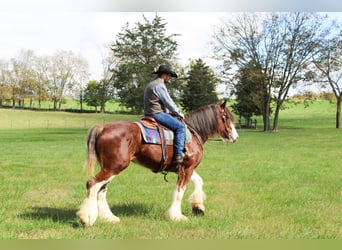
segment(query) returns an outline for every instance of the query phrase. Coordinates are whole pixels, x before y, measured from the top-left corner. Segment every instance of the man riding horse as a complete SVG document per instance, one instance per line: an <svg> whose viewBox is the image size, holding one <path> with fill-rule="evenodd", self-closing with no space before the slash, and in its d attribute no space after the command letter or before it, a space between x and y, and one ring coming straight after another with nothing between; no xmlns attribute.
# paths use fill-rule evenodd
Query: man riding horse
<svg viewBox="0 0 342 250"><path fill-rule="evenodd" d="M186 129L184 123L179 120L184 118L183 114L171 98L165 85L170 82L171 77L178 77L176 73L170 69L167 65L160 65L157 71L152 73L157 75L157 78L149 83L146 87L144 93L144 110L145 116L149 116L154 118L157 122L173 131L174 133L174 159L177 164L182 164L184 160L188 159L185 149L185 137ZM168 111L172 113L172 115L168 113Z"/></svg>
<svg viewBox="0 0 342 250"><path fill-rule="evenodd" d="M182 201L188 182L192 181L194 185L194 190L189 199L194 214L204 214L205 208L204 204L205 194L202 187L204 182L201 177L195 170L199 165L203 157L203 145L209 138L217 134L226 142L234 143L238 138L238 134L235 128L235 119L232 113L226 106L226 101L203 106L184 115L180 111L169 96L165 84L173 77L178 75L165 65L161 65L155 73L159 76L147 85L145 92L145 114L151 116L163 125L173 130L175 134L174 153L177 164L171 159L165 159L165 171L177 173L178 178L171 205L166 213L172 221L183 221L188 219L182 212ZM132 161L157 173L160 168L163 151L160 145L148 144L143 141L141 127L135 122L117 121L102 125L98 124L89 129L86 141L86 148L87 156L84 166L90 173L94 173L96 162L100 164L100 171L86 182L87 194L77 214L85 227L92 226L98 217L110 223L119 223L121 219L112 213L106 197L109 183L125 169L129 166ZM187 160L184 152L185 142L184 138L185 124L165 112L167 108L176 115L184 119L192 132L187 147L192 154ZM172 154L172 147L166 147L169 153Z"/></svg>

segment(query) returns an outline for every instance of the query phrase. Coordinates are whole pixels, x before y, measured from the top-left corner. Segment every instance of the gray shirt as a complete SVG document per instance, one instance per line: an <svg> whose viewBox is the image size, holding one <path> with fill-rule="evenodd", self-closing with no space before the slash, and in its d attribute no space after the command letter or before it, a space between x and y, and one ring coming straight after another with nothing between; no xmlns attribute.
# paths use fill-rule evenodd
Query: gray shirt
<svg viewBox="0 0 342 250"><path fill-rule="evenodd" d="M156 114L161 112L165 112L169 111L179 116L184 117L182 113L171 98L165 85L164 81L160 78L156 78L156 79L149 83L146 88L144 94L144 103L145 115L151 115Z"/></svg>

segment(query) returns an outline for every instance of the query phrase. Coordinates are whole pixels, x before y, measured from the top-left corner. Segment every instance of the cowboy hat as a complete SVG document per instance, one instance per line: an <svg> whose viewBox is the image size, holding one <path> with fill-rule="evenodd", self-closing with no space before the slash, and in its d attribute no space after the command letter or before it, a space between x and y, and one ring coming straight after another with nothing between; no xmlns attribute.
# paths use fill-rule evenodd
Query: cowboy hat
<svg viewBox="0 0 342 250"><path fill-rule="evenodd" d="M160 65L157 71L153 72L153 74L157 74L159 75L165 73L163 74L168 74L172 76L170 77L176 77L176 78L178 77L176 73L170 69L167 65Z"/></svg>

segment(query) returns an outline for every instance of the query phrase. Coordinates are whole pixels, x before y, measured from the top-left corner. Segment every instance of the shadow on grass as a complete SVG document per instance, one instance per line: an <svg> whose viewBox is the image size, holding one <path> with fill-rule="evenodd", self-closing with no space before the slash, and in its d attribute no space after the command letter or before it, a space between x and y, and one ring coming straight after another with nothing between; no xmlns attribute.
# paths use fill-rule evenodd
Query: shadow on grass
<svg viewBox="0 0 342 250"><path fill-rule="evenodd" d="M115 205L111 207L112 212L116 215L120 217L121 216L140 216L145 215L150 213L151 209L151 207L147 204L138 203L132 202L134 203L128 203Z"/></svg>
<svg viewBox="0 0 342 250"><path fill-rule="evenodd" d="M42 207L33 207L28 210L28 211L21 214L20 218L27 220L38 220L51 221L57 223L67 224L72 226L73 227L77 227L81 226L80 222L78 225L76 214L77 210L65 208Z"/></svg>
<svg viewBox="0 0 342 250"><path fill-rule="evenodd" d="M29 211L25 212L20 215L20 218L27 220L40 220L51 221L57 223L66 224L71 226L75 228L83 226L76 215L77 210L73 209L65 208L41 207L32 207ZM121 204L113 206L111 209L114 214L118 216L142 216L148 214L150 210L147 205L138 203L130 203L128 204Z"/></svg>

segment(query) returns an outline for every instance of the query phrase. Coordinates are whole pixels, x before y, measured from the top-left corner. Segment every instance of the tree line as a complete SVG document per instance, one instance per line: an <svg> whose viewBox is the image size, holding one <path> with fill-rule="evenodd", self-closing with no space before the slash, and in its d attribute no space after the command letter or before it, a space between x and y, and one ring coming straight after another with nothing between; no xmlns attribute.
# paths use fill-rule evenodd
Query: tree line
<svg viewBox="0 0 342 250"><path fill-rule="evenodd" d="M11 100L13 107L24 107L25 100L29 100L31 108L33 100L38 100L39 109L42 101L47 100L52 100L54 110L60 109L64 96L76 93L82 89L88 76L88 62L81 56L76 55L70 51L57 51L53 54L49 56L38 56L31 50L22 50L17 57L7 62L0 62L0 106L2 106L4 101Z"/></svg>
<svg viewBox="0 0 342 250"><path fill-rule="evenodd" d="M170 95L176 99L186 112L218 100L216 89L218 83L224 83L235 100L234 111L240 116L249 119L255 115L262 115L264 131L278 130L279 114L284 103L288 98L289 92L292 88L314 82L318 82L330 87L336 98L336 128L340 128L340 119L342 95L341 73L342 59L342 40L340 24L321 14L301 12L281 13L245 13L231 14L226 19L222 19L221 25L214 29L211 45L214 50L213 57L219 62L219 66L214 70L200 58L194 59L186 66L180 66L177 53L178 45L176 38L180 34L168 34L166 21L157 14L151 21L143 15L143 20L131 26L128 22L116 36L114 42L108 47L108 55L103 62L103 74L101 80L89 80L88 67L86 59L67 51L58 51L50 56L37 57L32 51L22 51L17 58L0 63L0 107L4 100L12 100L12 105L23 105L24 100L51 100L55 109L60 109L64 95L72 95L81 103L81 110L83 102L90 106L99 107L101 112L105 112L105 103L111 99L118 99L121 104L129 108L135 113L143 113L143 94L145 86L153 77L152 73L159 64L169 64L180 76L172 80L172 84L168 85ZM275 117L271 128L271 116Z"/></svg>
<svg viewBox="0 0 342 250"><path fill-rule="evenodd" d="M232 88L232 92L236 95L237 103L235 107L235 111L248 119L253 115L262 115L264 131L278 130L279 114L284 102L288 99L291 88L298 86L303 86L311 82L321 82L323 86L330 87L336 97L336 128L340 128L342 91L342 84L341 80L342 74L342 46L341 25L325 16L315 13L298 12L282 13L247 13L239 14L234 17L223 22L222 26L217 29L214 36L215 57L222 62L221 69L231 82L227 86ZM272 129L270 122L272 111L274 116Z"/></svg>

